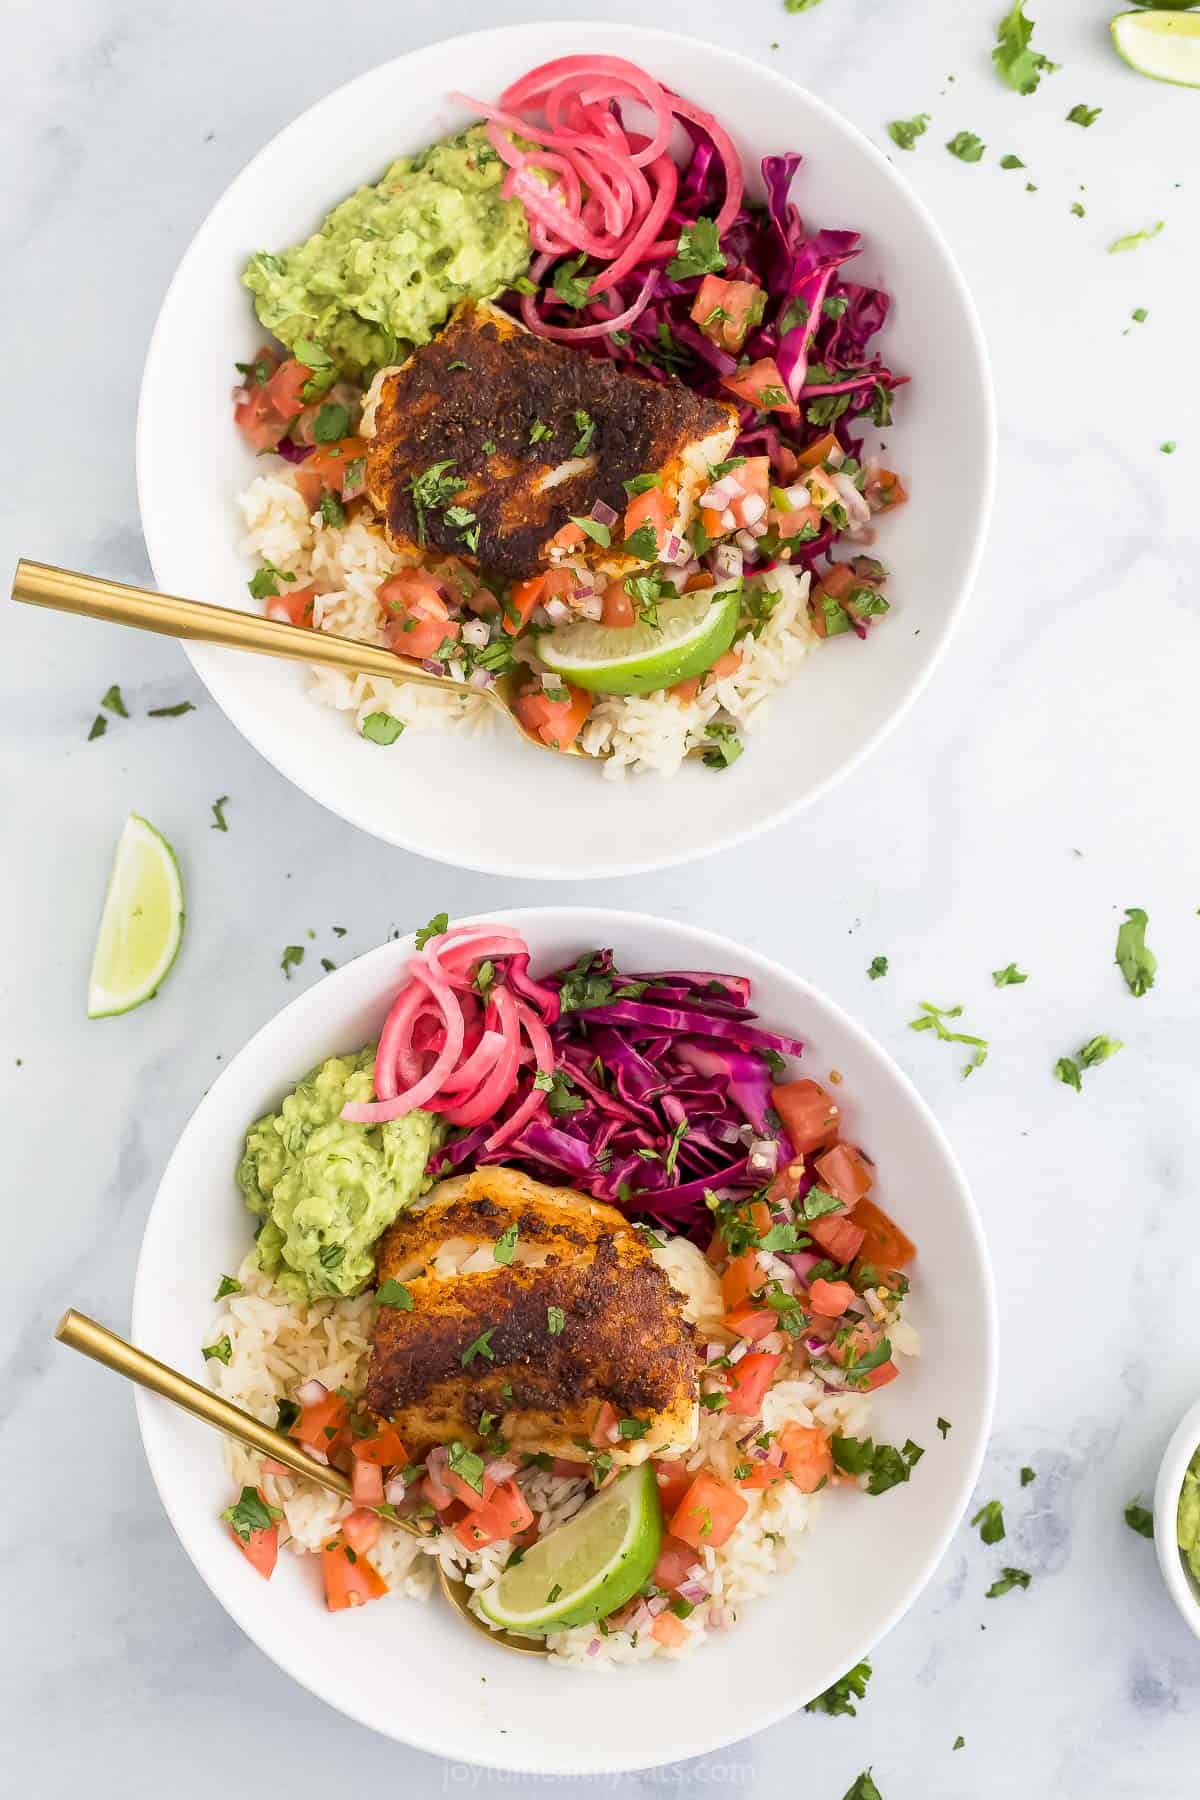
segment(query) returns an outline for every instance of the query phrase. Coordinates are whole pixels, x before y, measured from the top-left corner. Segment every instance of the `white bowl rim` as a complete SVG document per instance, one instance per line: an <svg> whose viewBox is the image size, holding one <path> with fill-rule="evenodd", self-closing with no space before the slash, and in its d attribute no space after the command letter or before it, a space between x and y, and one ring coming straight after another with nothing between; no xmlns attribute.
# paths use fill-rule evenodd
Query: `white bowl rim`
<svg viewBox="0 0 1200 1800"><path fill-rule="evenodd" d="M1176 1532L1178 1503L1186 1470L1200 1446L1200 1402L1199 1398L1185 1413L1171 1436L1161 1461L1155 1487L1153 1508L1155 1549L1164 1582L1177 1609L1194 1634L1200 1638L1200 1584L1191 1576L1178 1546Z"/></svg>
<svg viewBox="0 0 1200 1800"><path fill-rule="evenodd" d="M312 120L330 99L351 93L355 86L447 44L475 47L530 31L567 30L646 45L668 53L670 45L698 44L769 85L794 93L853 139L858 150L924 223L963 315L974 359L983 438L981 501L965 554L963 579L940 627L928 629L927 654L890 711L844 760L814 787L696 848L664 844L653 860L564 865L532 861L528 852L505 863L493 853L484 861L473 860L468 846L449 865L480 872L548 880L615 879L678 866L732 848L784 823L852 775L904 719L941 662L977 581L994 502L997 460L997 416L990 361L980 319L964 275L930 209L865 133L828 103L781 72L710 40L643 26L588 19L515 23L433 40L368 69L324 95L277 131L236 174L201 222L183 254L161 302L144 363L136 423L136 486L144 539L157 582L155 531L148 517L146 486L151 391L173 296L187 278L194 255L239 188L286 134ZM402 825L385 830L358 811L352 791L336 796L314 777L303 779L286 756L267 746L272 734L251 707L229 706L215 694L208 672L215 669L212 647L184 642L182 646L195 672L233 725L271 766L314 801L369 835L429 859L451 862L406 835Z"/></svg>
<svg viewBox="0 0 1200 1800"><path fill-rule="evenodd" d="M794 989L798 1004L810 1001L825 1009L831 1021L887 1072L942 1155L974 1248L983 1298L981 1326L986 1376L974 1438L955 1491L948 1498L943 1525L907 1591L864 1639L848 1666L852 1666L884 1639L924 1591L961 1522L976 1485L991 1431L998 1381L998 1320L994 1278L981 1220L964 1173L945 1133L917 1088L881 1044L811 982L784 965L719 934L677 920L665 921L624 908L557 906L498 908L454 919L456 925L495 921L517 924L536 941L538 923L577 914L581 920L603 914L605 936L637 928L647 920L682 932L702 954L749 963L756 980L760 971ZM134 1395L140 1438L159 1497L184 1550L209 1590L258 1650L315 1697L377 1733L386 1729L366 1712L328 1699L288 1656L262 1643L244 1608L213 1588L205 1567L183 1535L170 1496L170 1474L152 1447L152 1398L138 1387ZM368 951L295 998L259 1028L226 1065L190 1115L159 1181L165 1187L196 1113L219 1091L239 1079L239 1064L258 1038L285 1016L318 1006L329 984L354 976L360 980L369 969L415 947L414 932ZM631 1772L678 1760L673 1751L650 1763L627 1764L618 1755L592 1758L586 1766L530 1768L529 1763L497 1755L484 1766L519 1772L562 1775ZM156 1189L139 1249L131 1302L131 1338L137 1343L148 1304L147 1248L159 1196ZM798 1700L766 1711L746 1732L730 1737L715 1736L699 1744L691 1755L709 1754L794 1715L804 1702ZM388 1733L398 1741L446 1759L446 1748L432 1737ZM712 966L739 966L718 959ZM460 1753L449 1760L470 1761Z"/></svg>

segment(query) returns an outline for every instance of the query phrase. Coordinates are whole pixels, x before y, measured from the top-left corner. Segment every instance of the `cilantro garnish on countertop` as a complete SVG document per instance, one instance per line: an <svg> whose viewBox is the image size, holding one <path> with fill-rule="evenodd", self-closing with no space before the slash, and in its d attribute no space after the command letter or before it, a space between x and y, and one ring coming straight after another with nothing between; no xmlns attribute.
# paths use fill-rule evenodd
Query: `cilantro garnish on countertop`
<svg viewBox="0 0 1200 1800"><path fill-rule="evenodd" d="M992 53L993 64L1001 78L1020 95L1030 95L1036 90L1043 74L1055 73L1061 66L1031 47L1035 21L1025 18L1024 8L1025 0L1017 0L997 26L997 41Z"/></svg>
<svg viewBox="0 0 1200 1800"><path fill-rule="evenodd" d="M1145 932L1149 917L1142 908L1127 908L1125 921L1119 928L1116 946L1116 961L1132 996L1143 997L1154 984L1158 960L1145 944Z"/></svg>
<svg viewBox="0 0 1200 1800"><path fill-rule="evenodd" d="M832 1716L858 1716L854 1700L864 1698L867 1684L872 1676L872 1665L865 1660L857 1664L822 1693L806 1704L804 1710L811 1713L822 1712Z"/></svg>

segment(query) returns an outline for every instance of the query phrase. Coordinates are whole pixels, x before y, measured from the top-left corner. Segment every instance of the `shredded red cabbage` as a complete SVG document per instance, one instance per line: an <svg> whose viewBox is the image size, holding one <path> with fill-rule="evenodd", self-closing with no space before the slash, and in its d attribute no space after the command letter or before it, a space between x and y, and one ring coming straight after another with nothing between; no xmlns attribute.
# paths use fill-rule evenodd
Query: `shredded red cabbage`
<svg viewBox="0 0 1200 1800"><path fill-rule="evenodd" d="M665 971L626 976L617 969L611 950L585 953L573 965L533 982L524 957L497 962L496 979L539 997L554 1048L555 1072L547 1106L510 1140L489 1153L483 1146L498 1124L495 1119L455 1135L430 1159L429 1174L439 1178L476 1163L503 1162L517 1165L539 1180L577 1187L597 1198L706 1242L713 1222L705 1194L746 1194L762 1184L746 1161L751 1138L775 1143L779 1162L791 1159L791 1148L770 1105L770 1090L785 1057L801 1055L801 1041L755 1025L747 978L699 971ZM526 1068L504 1112L513 1113L526 1101L536 1078L533 1067Z"/></svg>

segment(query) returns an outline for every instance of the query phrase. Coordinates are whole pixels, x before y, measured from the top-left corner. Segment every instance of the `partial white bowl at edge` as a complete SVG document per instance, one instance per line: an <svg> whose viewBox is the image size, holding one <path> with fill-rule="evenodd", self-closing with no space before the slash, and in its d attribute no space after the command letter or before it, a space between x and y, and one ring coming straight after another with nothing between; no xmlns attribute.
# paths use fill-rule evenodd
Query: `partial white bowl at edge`
<svg viewBox="0 0 1200 1800"><path fill-rule="evenodd" d="M846 1672L895 1624L932 1576L972 1492L989 1431L995 1383L995 1308L987 1252L973 1203L946 1139L916 1091L879 1046L805 979L724 939L681 924L628 912L550 907L493 914L516 922L532 946L534 971L559 967L587 948L611 945L624 969L703 968L748 974L761 1018L806 1042L801 1068L820 1079L835 1069L849 1132L877 1160L879 1199L919 1244L910 1314L923 1339L923 1351L875 1401L876 1437L926 1448L910 1482L878 1498L844 1489L825 1497L795 1566L743 1610L739 1624L679 1662L663 1660L606 1674L572 1671L505 1652L462 1624L435 1595L427 1605L398 1598L334 1617L323 1608L317 1559L284 1554L268 1585L237 1555L218 1516L232 1495L215 1434L168 1404L138 1392L138 1416L153 1477L179 1539L216 1598L268 1656L321 1699L379 1732L450 1759L551 1775L636 1770L711 1752L785 1717ZM339 970L294 1000L238 1053L197 1106L165 1171L146 1227L133 1294L133 1341L173 1366L195 1373L214 1312L212 1297L219 1274L236 1269L251 1244L250 1220L233 1179L247 1126L322 1058L360 1046L377 1034L413 941L388 943ZM252 1704L251 1698L231 1690L229 1705ZM953 1426L944 1441L936 1429L939 1416Z"/></svg>
<svg viewBox="0 0 1200 1800"><path fill-rule="evenodd" d="M720 117L735 139L752 183L763 155L798 149L805 157L792 191L806 222L861 231L865 248L847 272L894 297L882 345L891 367L912 377L898 397L886 454L910 487L911 503L882 522L877 549L892 571L893 614L866 644L841 640L807 660L737 764L717 775L692 760L666 792L656 776L609 782L596 767L534 753L499 721L483 740L409 733L386 751L356 734L351 716L310 702L303 668L198 644L186 647L195 668L232 723L287 778L335 813L382 839L450 864L517 876L571 879L621 875L681 863L743 840L785 819L848 774L909 708L943 652L970 588L983 543L993 486L994 418L986 351L964 280L930 215L880 151L828 106L772 70L708 43L625 25L582 22L514 26L435 43L372 70L322 99L271 141L236 178L195 235L165 298L146 362L138 420L138 484L143 531L161 590L250 610L235 497L252 480L256 466L231 425L233 369L262 339L239 275L252 251L287 246L315 230L330 207L396 157L464 126L470 116L445 98L453 90L491 97L522 71L551 57L588 50L632 58Z"/></svg>
<svg viewBox="0 0 1200 1800"><path fill-rule="evenodd" d="M1196 1636L1200 1638L1200 1586L1189 1570L1177 1542L1177 1510L1185 1473L1200 1444L1200 1403L1199 1399L1186 1413L1170 1439L1161 1462L1155 1488L1153 1513L1156 1553L1165 1584L1179 1612Z"/></svg>

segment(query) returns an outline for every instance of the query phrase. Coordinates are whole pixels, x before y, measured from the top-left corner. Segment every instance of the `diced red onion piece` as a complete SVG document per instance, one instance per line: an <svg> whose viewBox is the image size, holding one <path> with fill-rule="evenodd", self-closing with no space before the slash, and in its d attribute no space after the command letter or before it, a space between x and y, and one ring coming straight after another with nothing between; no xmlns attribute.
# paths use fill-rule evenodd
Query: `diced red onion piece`
<svg viewBox="0 0 1200 1800"><path fill-rule="evenodd" d="M656 1617L667 1610L670 1604L669 1596L660 1593L649 1598L646 1603L647 1610L652 1618Z"/></svg>
<svg viewBox="0 0 1200 1800"><path fill-rule="evenodd" d="M468 685L477 690L485 690L494 685L495 675L487 669L476 667L469 678Z"/></svg>
<svg viewBox="0 0 1200 1800"><path fill-rule="evenodd" d="M492 1479L499 1485L511 1479L517 1473L518 1463L512 1458L496 1458L488 1463L485 1467L485 1477Z"/></svg>
<svg viewBox="0 0 1200 1800"><path fill-rule="evenodd" d="M734 545L728 544L720 544L713 553L713 562L714 572L720 577L736 580L742 576L744 567L743 552Z"/></svg>
<svg viewBox="0 0 1200 1800"><path fill-rule="evenodd" d="M385 1484L384 1493L386 1501L395 1508L401 1505L405 1499L407 1490L407 1484L402 1474L393 1474Z"/></svg>
<svg viewBox="0 0 1200 1800"><path fill-rule="evenodd" d="M617 522L619 515L616 510L600 499L597 499L592 506L589 517L594 521L602 525L610 527Z"/></svg>
<svg viewBox="0 0 1200 1800"><path fill-rule="evenodd" d="M700 1581L688 1580L681 1584L676 1591L680 1597L694 1606L700 1604L708 1595L708 1587Z"/></svg>
<svg viewBox="0 0 1200 1800"><path fill-rule="evenodd" d="M302 1445L306 1455L314 1461L324 1466L328 1466L329 1459L326 1453L315 1447L308 1445Z"/></svg>
<svg viewBox="0 0 1200 1800"><path fill-rule="evenodd" d="M596 1656L600 1651L602 1647L602 1638L595 1637L589 1641L587 1648L587 1654L590 1656Z"/></svg>

